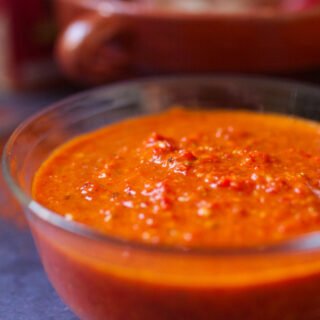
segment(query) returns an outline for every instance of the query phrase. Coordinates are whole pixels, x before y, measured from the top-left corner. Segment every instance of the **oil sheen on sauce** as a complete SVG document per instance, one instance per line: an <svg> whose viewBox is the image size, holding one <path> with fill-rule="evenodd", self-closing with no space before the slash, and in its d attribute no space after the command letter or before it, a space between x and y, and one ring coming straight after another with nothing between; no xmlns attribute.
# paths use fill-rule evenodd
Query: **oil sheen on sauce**
<svg viewBox="0 0 320 320"><path fill-rule="evenodd" d="M315 123L292 117L273 114L262 114L246 111L198 110L188 110L181 108L174 108L160 114L126 120L76 138L57 149L41 166L34 179L33 192L35 199L48 208L62 215L67 219L82 223L108 235L150 244L182 247L251 246L278 242L320 229L320 126Z"/></svg>

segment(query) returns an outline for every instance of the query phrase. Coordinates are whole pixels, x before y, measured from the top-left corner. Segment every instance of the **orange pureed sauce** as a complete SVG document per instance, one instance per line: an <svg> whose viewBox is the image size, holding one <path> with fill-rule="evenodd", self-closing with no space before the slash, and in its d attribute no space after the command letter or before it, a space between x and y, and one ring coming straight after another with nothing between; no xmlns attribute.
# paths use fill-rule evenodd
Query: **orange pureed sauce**
<svg viewBox="0 0 320 320"><path fill-rule="evenodd" d="M188 111L181 109L174 109L163 114L125 121L75 139L55 151L39 170L34 181L33 193L36 200L47 207L63 215L69 220L75 220L113 236L155 244L195 247L230 246L245 246L270 243L320 229L320 127L313 123L294 118L245 112L209 111Z"/></svg>
<svg viewBox="0 0 320 320"><path fill-rule="evenodd" d="M131 242L98 241L62 230L36 217L31 218L31 226L46 270L54 286L62 298L82 319L112 320L320 320L320 251L289 252L265 253L258 251L253 254L239 253L239 248L277 243L320 229L320 128L318 124L291 117L236 111L189 111L181 109L173 109L161 114L124 121L77 138L60 147L43 163L34 179L33 196L43 205L59 213L67 220L74 220L98 230L107 235L150 245L148 250L143 246L133 246ZM220 254L215 247L235 247L238 254ZM204 248L211 253L187 252L197 247ZM161 246L178 247L176 251L158 250Z"/></svg>

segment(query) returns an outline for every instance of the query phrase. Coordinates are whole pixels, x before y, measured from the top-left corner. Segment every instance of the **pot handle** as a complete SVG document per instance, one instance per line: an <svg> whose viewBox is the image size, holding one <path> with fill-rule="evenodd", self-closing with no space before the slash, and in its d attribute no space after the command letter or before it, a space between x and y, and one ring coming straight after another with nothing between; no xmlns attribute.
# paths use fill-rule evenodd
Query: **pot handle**
<svg viewBox="0 0 320 320"><path fill-rule="evenodd" d="M127 73L129 69L129 56L125 48L121 43L116 41L120 35L124 34L125 28L123 21L120 17L113 13L107 15L103 15L96 13L89 13L70 23L63 31L58 38L56 46L56 52L58 61L66 75L72 79L85 84L96 84L117 79Z"/></svg>

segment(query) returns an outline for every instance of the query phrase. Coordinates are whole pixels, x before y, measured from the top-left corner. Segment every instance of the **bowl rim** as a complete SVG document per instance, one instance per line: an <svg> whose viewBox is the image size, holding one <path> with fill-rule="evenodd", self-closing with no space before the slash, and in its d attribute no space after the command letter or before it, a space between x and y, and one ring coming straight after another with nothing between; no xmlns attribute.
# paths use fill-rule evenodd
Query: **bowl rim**
<svg viewBox="0 0 320 320"><path fill-rule="evenodd" d="M40 111L32 115L22 122L13 132L10 136L5 145L2 156L2 171L5 180L10 189L24 209L29 209L37 218L49 224L74 235L85 237L111 245L123 247L127 250L129 248L145 251L172 254L179 254L213 256L256 255L267 254L300 253L307 251L320 249L320 231L312 232L278 243L254 246L242 247L217 247L207 248L157 245L140 242L106 234L86 225L73 221L68 221L61 215L47 208L25 193L12 176L10 172L10 156L12 148L21 133L40 117L49 112L57 110L74 102L89 96L102 92L109 92L134 88L137 90L147 84L158 84L156 85L175 83L183 81L188 82L221 81L228 82L236 81L257 84L261 86L271 86L280 88L283 90L298 91L303 92L308 95L318 96L320 104L320 89L316 86L303 83L292 80L268 77L233 75L212 75L188 76L184 75L152 77L135 80L122 81L111 85L104 85L75 94L51 104Z"/></svg>
<svg viewBox="0 0 320 320"><path fill-rule="evenodd" d="M175 19L181 18L186 19L202 19L217 20L221 19L236 20L242 21L247 19L250 23L255 20L265 20L270 21L287 19L304 18L314 16L318 16L320 13L320 4L317 4L305 9L299 10L288 10L273 8L266 8L255 10L248 10L236 12L229 12L208 10L204 11L175 9L149 7L142 3L132 2L127 2L116 0L110 0L106 3L95 0L64 0L64 1L72 2L95 11L103 15L109 16L110 12L112 14L123 13L127 15L135 15L154 18Z"/></svg>

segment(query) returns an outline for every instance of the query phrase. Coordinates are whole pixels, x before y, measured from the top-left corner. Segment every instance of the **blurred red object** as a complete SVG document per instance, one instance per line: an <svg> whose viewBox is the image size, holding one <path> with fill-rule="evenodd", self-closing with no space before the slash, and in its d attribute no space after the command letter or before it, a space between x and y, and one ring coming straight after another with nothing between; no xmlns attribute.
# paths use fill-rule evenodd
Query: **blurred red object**
<svg viewBox="0 0 320 320"><path fill-rule="evenodd" d="M57 20L60 30L57 42L57 57L64 72L69 78L83 84L97 84L112 81L119 78L172 73L200 73L205 72L258 73L291 76L302 74L320 72L320 44L318 40L320 32L320 0L125 0L56 0Z"/></svg>
<svg viewBox="0 0 320 320"><path fill-rule="evenodd" d="M308 9L312 7L320 4L320 0L283 0L283 2L282 6L286 9L295 11L296 10L301 10Z"/></svg>
<svg viewBox="0 0 320 320"><path fill-rule="evenodd" d="M28 89L42 87L51 83L57 79L58 75L58 70L54 62L52 54L55 35L55 26L51 6L51 1L47 0L27 0L23 1L17 0L0 0L0 88Z"/></svg>

